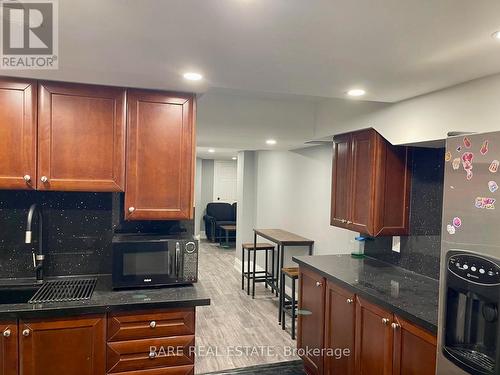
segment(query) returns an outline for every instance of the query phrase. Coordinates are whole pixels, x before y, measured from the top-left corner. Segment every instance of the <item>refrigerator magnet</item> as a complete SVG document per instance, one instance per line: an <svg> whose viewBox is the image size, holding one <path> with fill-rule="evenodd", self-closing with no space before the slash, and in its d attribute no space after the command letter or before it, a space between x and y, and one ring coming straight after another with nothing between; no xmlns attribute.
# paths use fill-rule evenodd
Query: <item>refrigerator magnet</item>
<svg viewBox="0 0 500 375"><path fill-rule="evenodd" d="M467 175L466 173L466 178L468 181L472 180L473 176L473 171L471 169L467 169L466 171Z"/></svg>
<svg viewBox="0 0 500 375"><path fill-rule="evenodd" d="M445 161L448 162L452 159L452 155L450 151L447 151L445 155Z"/></svg>
<svg viewBox="0 0 500 375"><path fill-rule="evenodd" d="M447 230L450 235L454 235L456 231L455 227L452 225L448 224L447 226Z"/></svg>
<svg viewBox="0 0 500 375"><path fill-rule="evenodd" d="M492 173L496 173L498 170L498 166L499 168L500 162L497 160L493 160L490 165L489 170Z"/></svg>
<svg viewBox="0 0 500 375"><path fill-rule="evenodd" d="M460 228L462 224L461 218L457 217L454 217L452 223L455 228Z"/></svg>
<svg viewBox="0 0 500 375"><path fill-rule="evenodd" d="M488 187L490 191L491 192L493 193L497 191L498 189L498 184L494 181L489 181L488 183Z"/></svg>
<svg viewBox="0 0 500 375"><path fill-rule="evenodd" d="M477 197L475 201L475 207L481 209L488 209L490 210L495 209L495 205L496 199L487 197Z"/></svg>
<svg viewBox="0 0 500 375"><path fill-rule="evenodd" d="M470 148L472 145L472 144L469 138L468 137L464 137L463 141L464 145L466 148Z"/></svg>
<svg viewBox="0 0 500 375"><path fill-rule="evenodd" d="M462 146L458 146L456 149L457 152L461 152L462 148Z"/></svg>
<svg viewBox="0 0 500 375"><path fill-rule="evenodd" d="M486 155L488 152L488 147L489 141L487 140L485 140L482 145L481 150L480 148L480 152L482 155Z"/></svg>
<svg viewBox="0 0 500 375"><path fill-rule="evenodd" d="M460 158L455 158L454 160L453 158L452 164L453 170L458 170L460 168L460 164L461 160Z"/></svg>

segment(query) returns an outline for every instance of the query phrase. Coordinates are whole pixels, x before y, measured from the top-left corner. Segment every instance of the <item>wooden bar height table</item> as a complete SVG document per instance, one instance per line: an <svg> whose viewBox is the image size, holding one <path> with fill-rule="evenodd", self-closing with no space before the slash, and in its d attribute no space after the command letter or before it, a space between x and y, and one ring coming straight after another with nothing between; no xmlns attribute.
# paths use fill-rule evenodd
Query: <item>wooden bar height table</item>
<svg viewBox="0 0 500 375"><path fill-rule="evenodd" d="M309 246L309 255L313 254L314 241L284 230L278 229L254 229L254 247L257 243L257 237L259 236L266 239L271 242L275 243L277 246L277 266L275 275L280 275L280 270L283 268L284 260L285 247ZM279 277L278 277L274 286L277 297L279 294ZM253 285L252 299L255 297L255 285ZM280 309L279 319L281 322L281 307Z"/></svg>

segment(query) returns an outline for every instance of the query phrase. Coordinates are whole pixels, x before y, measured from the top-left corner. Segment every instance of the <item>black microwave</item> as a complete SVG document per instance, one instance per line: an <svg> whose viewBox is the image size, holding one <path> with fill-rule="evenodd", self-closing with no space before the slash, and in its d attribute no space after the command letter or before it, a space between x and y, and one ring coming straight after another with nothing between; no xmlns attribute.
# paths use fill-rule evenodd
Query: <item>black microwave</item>
<svg viewBox="0 0 500 375"><path fill-rule="evenodd" d="M114 236L112 242L113 262L112 281L114 289L125 288L133 288L190 284L197 282L198 268L198 241L192 237L135 234L121 234Z"/></svg>

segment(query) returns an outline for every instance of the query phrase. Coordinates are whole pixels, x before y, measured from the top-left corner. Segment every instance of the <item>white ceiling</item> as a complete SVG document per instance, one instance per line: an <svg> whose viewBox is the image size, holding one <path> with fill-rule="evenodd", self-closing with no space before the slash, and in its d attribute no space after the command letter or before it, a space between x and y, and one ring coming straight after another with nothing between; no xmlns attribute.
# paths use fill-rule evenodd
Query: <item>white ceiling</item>
<svg viewBox="0 0 500 375"><path fill-rule="evenodd" d="M58 71L22 72L7 71L2 74L71 81L203 92L209 87L325 97L343 97L347 89L357 86L366 88L368 100L393 102L500 71L500 44L489 36L500 27L500 0L256 0L65 0L59 2L60 50ZM207 78L203 83L185 83L180 75L187 70L201 71Z"/></svg>

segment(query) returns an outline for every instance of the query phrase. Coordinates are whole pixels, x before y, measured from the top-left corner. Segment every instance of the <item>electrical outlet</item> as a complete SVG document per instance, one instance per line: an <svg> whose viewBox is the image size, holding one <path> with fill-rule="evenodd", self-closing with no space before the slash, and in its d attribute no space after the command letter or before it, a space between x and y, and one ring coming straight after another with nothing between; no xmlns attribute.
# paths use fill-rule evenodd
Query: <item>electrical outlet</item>
<svg viewBox="0 0 500 375"><path fill-rule="evenodd" d="M399 253L400 253L400 240L401 240L400 236L396 236L392 237L392 251Z"/></svg>

